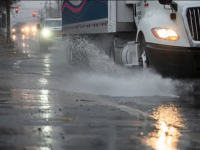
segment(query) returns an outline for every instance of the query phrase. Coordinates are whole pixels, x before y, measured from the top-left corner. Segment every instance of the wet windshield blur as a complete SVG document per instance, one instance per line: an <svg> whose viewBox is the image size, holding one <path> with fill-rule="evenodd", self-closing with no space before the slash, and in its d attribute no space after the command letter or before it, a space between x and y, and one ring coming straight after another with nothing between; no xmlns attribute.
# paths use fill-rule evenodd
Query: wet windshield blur
<svg viewBox="0 0 200 150"><path fill-rule="evenodd" d="M47 27L51 27L62 26L62 21L60 20L56 20L52 21L47 21L45 25Z"/></svg>

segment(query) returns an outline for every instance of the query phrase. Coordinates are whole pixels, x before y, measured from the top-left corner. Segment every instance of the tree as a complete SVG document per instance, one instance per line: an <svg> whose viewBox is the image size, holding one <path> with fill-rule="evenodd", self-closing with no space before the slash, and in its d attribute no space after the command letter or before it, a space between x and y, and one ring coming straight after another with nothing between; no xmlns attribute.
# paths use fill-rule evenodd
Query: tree
<svg viewBox="0 0 200 150"><path fill-rule="evenodd" d="M6 2L8 2L8 0L0 0L0 8L1 10L5 10L6 8ZM20 0L10 0L9 3L10 7L11 6L15 5L20 2Z"/></svg>
<svg viewBox="0 0 200 150"><path fill-rule="evenodd" d="M4 11L6 10L7 18L6 25L7 23L7 41L6 39L7 44L10 44L11 43L10 32L10 9L13 5L17 4L20 0L1 0L0 3L0 9Z"/></svg>
<svg viewBox="0 0 200 150"><path fill-rule="evenodd" d="M45 13L43 9L40 9L38 13L38 19L40 23L43 23L45 19L45 17L44 13Z"/></svg>
<svg viewBox="0 0 200 150"><path fill-rule="evenodd" d="M7 38L6 42L9 44L11 43L10 34L10 8L17 5L20 1L21 0L0 0L0 14L2 17L1 18L5 18L5 17L3 17L4 16L5 16L5 13L4 13L6 10L6 16L7 14L6 19L5 21L5 19L1 19L1 25L7 25ZM4 29L2 28L0 29L1 35L3 38L4 36Z"/></svg>

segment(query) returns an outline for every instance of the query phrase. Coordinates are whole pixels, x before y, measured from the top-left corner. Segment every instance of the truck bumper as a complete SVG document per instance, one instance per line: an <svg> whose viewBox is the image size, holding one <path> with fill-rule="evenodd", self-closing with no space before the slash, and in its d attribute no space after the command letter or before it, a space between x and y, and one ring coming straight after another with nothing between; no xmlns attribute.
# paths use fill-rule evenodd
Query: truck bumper
<svg viewBox="0 0 200 150"><path fill-rule="evenodd" d="M43 39L40 41L48 47L57 46L59 46L60 45L62 41L62 37L54 37L56 38L48 39Z"/></svg>
<svg viewBox="0 0 200 150"><path fill-rule="evenodd" d="M176 76L187 77L197 76L200 77L200 47L196 48L181 47L169 46L154 44L149 44L151 43L147 44L147 53L150 65L154 68L159 72L163 74Z"/></svg>
<svg viewBox="0 0 200 150"><path fill-rule="evenodd" d="M41 43L48 47L52 47L53 43L51 41L47 40L43 40Z"/></svg>

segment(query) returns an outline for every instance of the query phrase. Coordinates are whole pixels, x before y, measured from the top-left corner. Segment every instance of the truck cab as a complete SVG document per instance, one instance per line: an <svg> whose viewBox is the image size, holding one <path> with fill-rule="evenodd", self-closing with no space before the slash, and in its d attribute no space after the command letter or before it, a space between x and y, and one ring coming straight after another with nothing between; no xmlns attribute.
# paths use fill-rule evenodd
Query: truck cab
<svg viewBox="0 0 200 150"><path fill-rule="evenodd" d="M40 28L39 36L40 44L40 49L41 51L45 51L60 39L61 39L62 35L62 19L58 17L52 17L54 18L50 18L46 19Z"/></svg>

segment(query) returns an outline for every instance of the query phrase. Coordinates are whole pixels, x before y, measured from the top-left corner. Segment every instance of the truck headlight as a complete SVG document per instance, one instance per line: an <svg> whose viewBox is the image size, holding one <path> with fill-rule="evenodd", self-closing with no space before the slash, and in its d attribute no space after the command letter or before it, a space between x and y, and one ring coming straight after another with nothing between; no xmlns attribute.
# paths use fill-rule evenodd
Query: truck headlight
<svg viewBox="0 0 200 150"><path fill-rule="evenodd" d="M42 35L45 37L49 37L50 35L50 30L46 29L45 28L42 32Z"/></svg>
<svg viewBox="0 0 200 150"><path fill-rule="evenodd" d="M177 41L179 38L178 34L174 31L171 29L159 28L155 28L151 30L153 31L152 32L154 35L155 36L158 38L166 40Z"/></svg>

